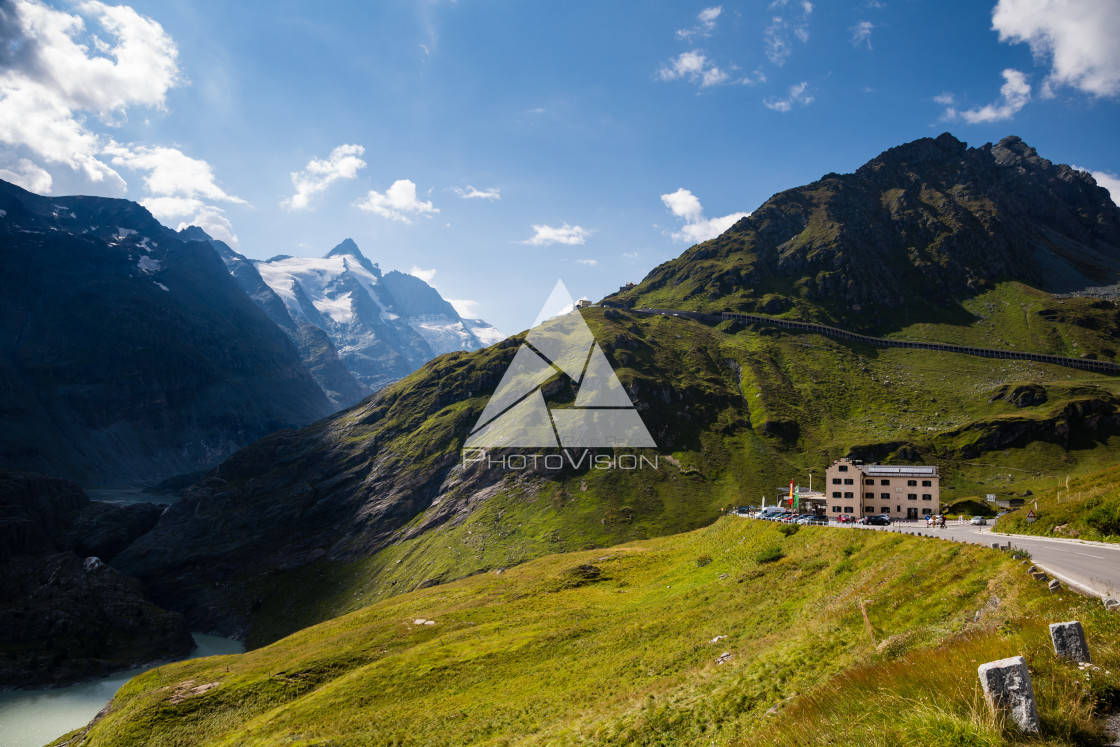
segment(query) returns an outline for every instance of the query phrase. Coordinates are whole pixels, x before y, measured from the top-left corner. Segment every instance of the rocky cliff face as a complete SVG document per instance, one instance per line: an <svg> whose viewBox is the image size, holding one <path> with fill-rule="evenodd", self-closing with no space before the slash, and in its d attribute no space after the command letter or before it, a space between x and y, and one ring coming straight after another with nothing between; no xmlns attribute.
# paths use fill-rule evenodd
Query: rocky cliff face
<svg viewBox="0 0 1120 747"><path fill-rule="evenodd" d="M145 597L139 582L103 563L156 524L163 508L149 504L118 506L91 502L74 482L28 473L0 472L0 688L57 685L107 674L147 662L184 656L195 646L182 615L159 608Z"/></svg>
<svg viewBox="0 0 1120 747"><path fill-rule="evenodd" d="M332 411L330 404L302 364L294 344L238 288L210 244L182 241L137 204L128 201L86 197L41 197L0 181L0 282L5 290L0 296L0 466L66 476L87 484L116 485L144 483L211 466L235 450L279 428L304 425Z"/></svg>
<svg viewBox="0 0 1120 747"><path fill-rule="evenodd" d="M1046 160L1016 136L974 149L946 134L891 148L849 175L830 174L809 185L779 193L719 237L699 245L653 270L639 286L608 299L630 305L781 313L796 308L796 314L867 330L889 331L919 320L961 319L960 302L1005 280L1016 280L1056 294L1115 283L1120 277L1120 210L1089 174Z"/></svg>

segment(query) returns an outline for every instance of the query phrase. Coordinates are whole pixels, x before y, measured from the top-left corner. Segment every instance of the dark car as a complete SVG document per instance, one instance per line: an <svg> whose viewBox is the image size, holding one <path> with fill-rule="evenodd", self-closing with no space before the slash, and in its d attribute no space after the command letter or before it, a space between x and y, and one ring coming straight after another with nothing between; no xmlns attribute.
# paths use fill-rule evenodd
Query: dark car
<svg viewBox="0 0 1120 747"><path fill-rule="evenodd" d="M805 522L809 524L826 525L829 523L829 518L824 515L813 515Z"/></svg>
<svg viewBox="0 0 1120 747"><path fill-rule="evenodd" d="M868 525L876 525L887 526L891 525L891 518L887 515L874 515L867 517L861 521Z"/></svg>

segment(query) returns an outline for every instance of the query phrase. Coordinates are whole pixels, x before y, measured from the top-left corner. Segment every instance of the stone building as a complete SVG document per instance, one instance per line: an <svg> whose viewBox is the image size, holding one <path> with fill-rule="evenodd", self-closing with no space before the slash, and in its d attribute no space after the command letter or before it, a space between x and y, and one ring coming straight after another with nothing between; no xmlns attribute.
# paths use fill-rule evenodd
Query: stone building
<svg viewBox="0 0 1120 747"><path fill-rule="evenodd" d="M866 464L844 458L834 462L827 468L825 489L828 515L834 517L843 514L858 517L876 514L887 514L894 518L917 518L940 513L939 484L938 468L934 466L922 466Z"/></svg>

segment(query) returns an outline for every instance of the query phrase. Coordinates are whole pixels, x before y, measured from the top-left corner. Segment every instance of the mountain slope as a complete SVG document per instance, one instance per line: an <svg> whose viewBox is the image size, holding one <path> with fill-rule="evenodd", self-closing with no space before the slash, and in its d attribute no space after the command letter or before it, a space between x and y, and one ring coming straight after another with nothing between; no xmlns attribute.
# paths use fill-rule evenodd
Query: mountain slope
<svg viewBox="0 0 1120 747"><path fill-rule="evenodd" d="M395 597L243 655L176 663L130 680L81 744L94 746L158 743L191 745L354 744L358 745L533 744L673 745L780 744L1021 744L990 717L976 681L976 663L1024 653L1028 657L1047 745L1092 744L1102 730L1093 721L1094 699L1106 700L1120 682L1120 617L1106 612L1097 601L1050 593L1005 552L925 538L862 530L808 527L787 536L773 523L726 517L707 528L672 537L544 558L513 568ZM1046 622L1081 619L1097 666L1090 678L1052 653ZM205 694L182 696L199 683L210 683Z"/></svg>
<svg viewBox="0 0 1120 747"><path fill-rule="evenodd" d="M1115 377L1025 361L999 361L921 350L872 348L768 327L715 324L608 308L583 312L591 330L658 445L658 469L594 469L586 459L554 470L539 462L521 470L463 460L460 448L522 343L521 336L479 352L443 355L360 405L301 431L275 435L238 453L190 491L156 526L116 560L124 570L145 580L157 601L175 606L203 628L248 634L255 645L386 596L545 555L661 535L701 526L717 518L721 508L773 498L774 488L840 457L938 463L942 468L944 500L990 492L1017 493L1037 488L1049 470L1088 471L1120 457L1120 381ZM1024 282L1003 280L963 301L956 337L1002 348L1007 341L1061 354L1115 356L1118 310L1111 302L1079 298L1059 299ZM576 385L558 374L541 388L549 403L562 407L574 402ZM673 271L707 273L711 264L694 256L703 246L691 249ZM653 297L664 290L657 273L634 291L636 298ZM828 317L833 306L797 300L805 313ZM1058 231L1044 213L1021 231ZM1120 242L1098 248L1103 257L1120 255ZM1069 212L1095 209L1096 202L1064 204ZM895 232L917 230L902 217ZM1037 394L1028 399L1014 394L1022 386ZM704 300L719 309L724 298Z"/></svg>
<svg viewBox="0 0 1120 747"><path fill-rule="evenodd" d="M856 331L896 332L914 323L944 322L966 326L976 319L961 303L1006 281L1017 281L1047 292L1068 292L1120 281L1120 210L1087 173L1047 161L1015 136L974 149L945 133L936 139L926 138L888 150L849 175L830 174L809 185L779 193L719 237L703 243L653 270L641 284L609 299L627 306L745 311L780 314L849 327Z"/></svg>
<svg viewBox="0 0 1120 747"><path fill-rule="evenodd" d="M199 228L192 226L179 231L179 235L188 240L207 241L216 249L230 273L242 289L265 313L278 326L287 333L296 345L301 357L311 374L334 405L339 408L353 405L372 392L358 382L344 365L333 342L325 331L312 324L295 321L282 300L262 278L254 262L234 251L225 243L211 238Z"/></svg>
<svg viewBox="0 0 1120 747"><path fill-rule="evenodd" d="M86 484L134 484L207 468L237 449L277 429L307 424L331 411L328 401L304 368L291 341L238 289L210 244L181 241L140 206L129 201L89 197L42 197L0 182L0 285L0 465L67 477Z"/></svg>

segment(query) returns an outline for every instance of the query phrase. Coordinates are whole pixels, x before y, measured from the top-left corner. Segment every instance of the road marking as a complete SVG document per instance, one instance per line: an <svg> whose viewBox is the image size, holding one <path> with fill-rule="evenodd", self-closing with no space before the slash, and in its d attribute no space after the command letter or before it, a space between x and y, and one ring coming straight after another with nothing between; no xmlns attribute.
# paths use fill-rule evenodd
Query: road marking
<svg viewBox="0 0 1120 747"><path fill-rule="evenodd" d="M1098 559L1106 559L1102 556L1098 556L1069 550L1065 550L1058 548L1050 548L1051 550L1061 552L1072 554L1075 554Z"/></svg>

